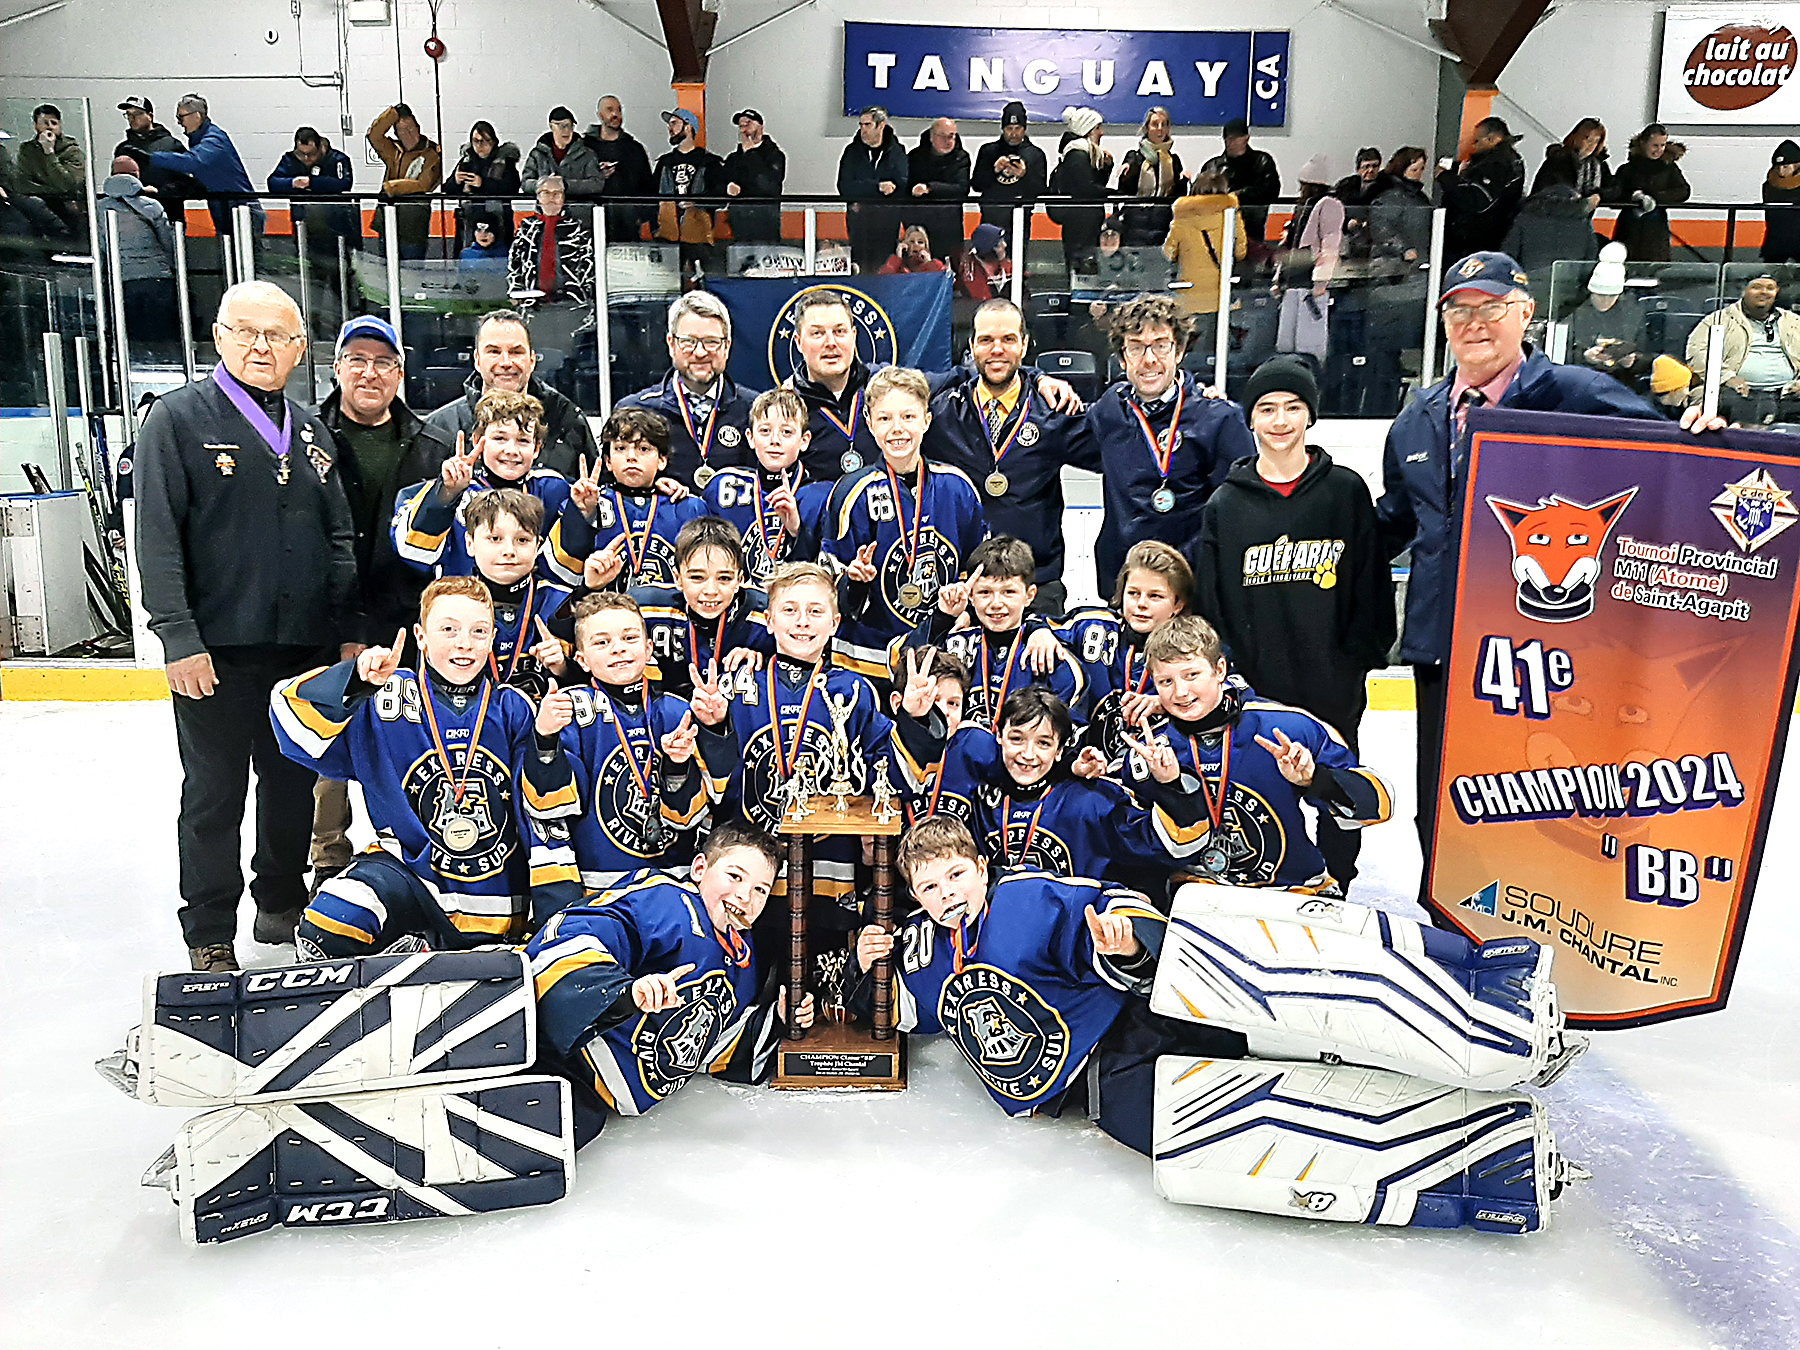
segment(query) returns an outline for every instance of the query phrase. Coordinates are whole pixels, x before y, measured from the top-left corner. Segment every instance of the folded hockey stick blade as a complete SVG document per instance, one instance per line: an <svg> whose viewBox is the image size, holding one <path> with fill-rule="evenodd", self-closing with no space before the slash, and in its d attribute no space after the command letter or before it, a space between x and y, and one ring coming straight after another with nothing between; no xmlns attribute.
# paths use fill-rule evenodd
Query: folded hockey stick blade
<svg viewBox="0 0 1800 1350"><path fill-rule="evenodd" d="M146 978L144 1022L138 1036L136 1095L158 1105L199 1106L305 1098L493 1076L528 1069L537 1058L533 985L524 955L515 949L334 959L239 973L182 972Z"/></svg>
<svg viewBox="0 0 1800 1350"><path fill-rule="evenodd" d="M554 1202L567 1194L575 1173L571 1089L564 1079L546 1076L520 1076L308 1100L228 1106L187 1121L170 1152L146 1173L145 1185L163 1185L168 1177L185 1238L197 1244L213 1244L280 1227L339 1227L469 1215Z"/></svg>

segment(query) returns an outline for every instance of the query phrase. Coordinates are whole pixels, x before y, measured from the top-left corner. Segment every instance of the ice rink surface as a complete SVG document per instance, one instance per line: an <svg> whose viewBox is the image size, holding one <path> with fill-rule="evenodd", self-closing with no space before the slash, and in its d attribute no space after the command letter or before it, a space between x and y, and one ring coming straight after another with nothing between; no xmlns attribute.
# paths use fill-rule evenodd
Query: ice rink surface
<svg viewBox="0 0 1800 1350"><path fill-rule="evenodd" d="M1799 1059L1793 1029L1800 1002L1800 800L1787 774L1730 1007L1720 1014L1596 1037L1596 1046L1549 1095L1559 1141L1596 1174L1559 1202L1551 1230L1528 1238L1340 1226L1175 1206L1152 1192L1149 1164L1079 1120L1006 1120L946 1044L914 1043L912 1088L903 1094L781 1094L700 1081L646 1119L614 1123L580 1156L573 1194L554 1206L485 1217L322 1232L280 1231L209 1249L184 1246L166 1193L137 1184L185 1116L125 1099L91 1068L139 1017L143 974L185 964L175 921L177 761L167 705L0 705L0 829L6 873L0 920L0 1347L501 1346L730 1344L1064 1347L1579 1347L1583 1350L1800 1347ZM1409 914L1418 858L1411 828L1411 715L1374 712L1364 723L1364 751L1397 787L1397 821L1369 833L1355 898ZM278 964L292 952L245 941L246 964Z"/></svg>

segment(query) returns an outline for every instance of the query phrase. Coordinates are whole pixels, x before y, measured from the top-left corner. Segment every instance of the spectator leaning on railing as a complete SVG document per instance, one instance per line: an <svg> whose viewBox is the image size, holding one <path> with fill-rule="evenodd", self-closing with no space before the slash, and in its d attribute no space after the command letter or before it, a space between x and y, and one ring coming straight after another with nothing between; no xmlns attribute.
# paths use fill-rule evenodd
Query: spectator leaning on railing
<svg viewBox="0 0 1800 1350"><path fill-rule="evenodd" d="M1612 197L1622 207L1612 238L1625 244L1632 261L1668 261L1671 256L1667 207L1688 201L1692 191L1678 165L1687 147L1670 140L1665 126L1653 122L1631 140L1627 162L1613 178Z"/></svg>
<svg viewBox="0 0 1800 1350"><path fill-rule="evenodd" d="M734 114L733 123L738 129L739 143L723 162L724 193L729 197L779 198L784 188L787 158L776 142L765 134L762 113L751 107ZM734 241L772 243L780 241L782 224L780 204L732 203L727 216Z"/></svg>
<svg viewBox="0 0 1800 1350"><path fill-rule="evenodd" d="M955 120L940 117L922 132L918 145L908 153L909 200L901 216L907 224L923 226L929 236L931 252L954 270L963 252L963 202L969 197L971 167L968 152L963 148Z"/></svg>
<svg viewBox="0 0 1800 1350"><path fill-rule="evenodd" d="M982 221L1011 232L1013 206L1019 202L1032 203L1047 191L1049 169L1045 152L1029 139L1027 110L1021 101L1007 102L1002 112L1000 138L980 147L971 172L971 188L982 199ZM1026 233L1028 238L1032 205L1026 205Z"/></svg>
<svg viewBox="0 0 1800 1350"><path fill-rule="evenodd" d="M198 194L198 185L188 176L154 168L151 162L152 153L159 150L180 153L184 147L167 128L155 120L152 101L140 95L131 95L117 105L127 124L125 138L114 148L113 157L128 155L137 161L145 192L157 197L171 213L175 212L184 196Z"/></svg>
<svg viewBox="0 0 1800 1350"><path fill-rule="evenodd" d="M252 219L252 237L262 236L266 215L238 152L226 131L210 119L208 101L197 93L184 95L177 104L177 119L190 144L187 151L153 151L150 157L154 168L190 175L199 182L208 195L207 205L217 234L224 237L234 234L233 206L247 201Z"/></svg>

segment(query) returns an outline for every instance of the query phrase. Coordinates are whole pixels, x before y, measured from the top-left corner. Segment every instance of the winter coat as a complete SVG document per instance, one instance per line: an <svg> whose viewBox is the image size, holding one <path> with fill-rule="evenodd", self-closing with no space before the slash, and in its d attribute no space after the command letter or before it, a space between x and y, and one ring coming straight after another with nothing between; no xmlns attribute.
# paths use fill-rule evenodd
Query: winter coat
<svg viewBox="0 0 1800 1350"><path fill-rule="evenodd" d="M152 154L157 151L182 152L183 144L162 124L154 122L142 130L127 130L125 139L113 148L113 159L125 154L139 163L141 171L137 176L147 189L154 189L165 205L180 201L183 197L200 195L204 189L190 176L157 169L152 164Z"/></svg>
<svg viewBox="0 0 1800 1350"><path fill-rule="evenodd" d="M1393 258L1409 264L1422 264L1428 259L1433 225L1433 205L1422 184L1403 178L1389 180L1388 186L1376 197L1370 207L1370 225L1374 257Z"/></svg>
<svg viewBox="0 0 1800 1350"><path fill-rule="evenodd" d="M1107 194L1108 168L1096 165L1092 156L1092 142L1069 134L1061 148L1059 161L1050 181L1050 193L1080 200L1103 201ZM1053 204L1047 208L1052 220L1061 226L1065 256L1072 260L1097 248L1106 208Z"/></svg>
<svg viewBox="0 0 1800 1350"><path fill-rule="evenodd" d="M18 149L16 175L20 190L26 195L48 198L80 199L85 197L85 156L78 142L59 132L52 151L47 154L35 136L23 140Z"/></svg>
<svg viewBox="0 0 1800 1350"><path fill-rule="evenodd" d="M451 195L475 198L511 198L521 191L520 163L521 151L515 143L509 141L500 144L485 158L478 156L466 144L445 184L445 191ZM480 184L472 189L457 182L455 175L461 172L477 174Z"/></svg>
<svg viewBox="0 0 1800 1350"><path fill-rule="evenodd" d="M352 190L354 170L348 155L330 146L327 140L324 153L317 165L309 167L291 150L285 153L267 180L271 193L292 194L294 199L289 206L290 219L296 222L308 220L309 212L304 202L307 197L332 194L346 194ZM358 208L347 204L334 204L316 208L317 219L333 232L355 240L360 234L360 216ZM309 178L309 187L295 191L293 180L302 177Z"/></svg>
<svg viewBox="0 0 1800 1350"><path fill-rule="evenodd" d="M1629 259L1639 261L1668 261L1671 256L1667 206L1679 204L1691 198L1691 188L1677 165L1682 151L1672 142L1661 158L1652 159L1634 152L1614 177L1612 199L1622 207L1612 238L1626 245ZM1655 200L1655 208L1645 211L1634 199L1640 192Z"/></svg>
<svg viewBox="0 0 1800 1350"><path fill-rule="evenodd" d="M1447 211L1444 262L1447 266L1474 252L1500 250L1524 197L1525 165L1510 143L1503 143L1474 154L1467 163L1439 175L1437 184L1439 199Z"/></svg>
<svg viewBox="0 0 1800 1350"><path fill-rule="evenodd" d="M655 166L657 195L666 198L721 197L724 189L724 162L715 154L703 148L697 147L688 153L672 149L659 158ZM709 245L714 241L712 205L678 205L676 201L668 200L660 203L655 233L657 237L670 242Z"/></svg>
<svg viewBox="0 0 1800 1350"><path fill-rule="evenodd" d="M155 151L151 156L154 167L193 176L208 194L234 194L248 197L254 194L254 188L236 148L225 130L209 120L204 120L194 132L188 134L189 146L188 151Z"/></svg>
<svg viewBox="0 0 1800 1350"><path fill-rule="evenodd" d="M1697 373L1705 370L1706 356L1712 328L1722 326L1725 334L1721 356L1721 379L1734 379L1748 354L1752 332L1752 322L1745 314L1740 304L1735 303L1707 316L1689 334L1684 361ZM1778 308L1771 315L1776 324L1776 339L1796 372L1800 376L1800 312Z"/></svg>
<svg viewBox="0 0 1800 1350"><path fill-rule="evenodd" d="M1348 207L1367 206L1391 184L1391 178L1384 173L1378 173L1375 178L1366 182L1355 172L1338 180L1331 188L1331 194Z"/></svg>
<svg viewBox="0 0 1800 1350"><path fill-rule="evenodd" d="M1260 244L1266 239L1267 217L1266 205L1281 194L1280 172L1272 156L1261 150L1250 148L1239 156L1217 155L1202 165L1201 172L1220 172L1226 175L1230 189L1239 199L1249 235Z"/></svg>
<svg viewBox="0 0 1800 1350"><path fill-rule="evenodd" d="M1773 167L1762 185L1761 198L1763 202L1774 205L1784 205L1789 209L1764 212L1765 235L1760 254L1762 260L1770 262L1800 262L1800 177L1795 177L1790 185L1777 181Z"/></svg>
<svg viewBox="0 0 1800 1350"><path fill-rule="evenodd" d="M1220 285L1220 265L1225 252L1224 219L1226 210L1239 205L1235 194L1191 194L1177 199L1172 209L1172 223L1163 247L1164 254L1176 265L1180 281L1193 283L1176 294L1177 301L1186 312L1196 314L1217 314ZM1235 235L1231 256L1237 260L1247 256L1247 235L1241 211L1235 219Z"/></svg>
<svg viewBox="0 0 1800 1350"><path fill-rule="evenodd" d="M1554 182L1524 200L1501 250L1516 260L1539 287L1548 288L1553 264L1559 260L1592 260L1598 257L1599 240L1592 227L1592 211L1585 196L1559 182Z"/></svg>
<svg viewBox="0 0 1800 1350"><path fill-rule="evenodd" d="M884 126L881 144L877 147L869 147L858 134L841 153L837 176L837 195L847 201L886 200L897 206L902 203L910 181L909 160L891 124ZM882 194L878 185L885 181L897 184L894 194Z"/></svg>
<svg viewBox="0 0 1800 1350"><path fill-rule="evenodd" d="M970 176L971 189L983 199L982 222L995 224L1008 232L1012 226L1012 207L1014 203L1034 201L1048 190L1049 169L1045 152L1027 137L1017 146L1009 146L1003 138L983 144L978 151ZM1025 167L1022 175L1009 182L1001 178L997 166L1001 160L1014 157L1022 160Z"/></svg>
<svg viewBox="0 0 1800 1350"><path fill-rule="evenodd" d="M908 184L901 213L904 223L923 225L931 237L934 254L949 255L963 240L963 202L970 195L971 159L958 136L949 154L939 154L931 144L928 127L921 135L919 144L908 153ZM913 189L923 184L928 192L922 197L912 196Z"/></svg>
<svg viewBox="0 0 1800 1350"><path fill-rule="evenodd" d="M120 275L123 281L164 280L174 277L174 242L172 228L162 205L144 194L141 180L129 174L113 174L106 179L97 205L103 219L109 213L117 215L120 253Z"/></svg>
<svg viewBox="0 0 1800 1350"><path fill-rule="evenodd" d="M604 175L598 158L581 137L572 139L559 165L555 156L553 134L546 131L532 148L520 169L519 191L534 195L543 179L552 176L562 176L568 201L592 201L601 196L605 188Z"/></svg>
<svg viewBox="0 0 1800 1350"><path fill-rule="evenodd" d="M1449 654L1449 617L1455 593L1461 505L1469 451L1469 431L1452 439L1454 427L1449 400L1455 377L1454 370L1408 404L1391 424L1384 447L1383 470L1384 493L1377 504L1377 516L1390 558L1410 547L1411 561L1401 653L1403 661L1428 665L1445 663ZM1556 364L1527 344L1522 364L1496 406L1664 421L1656 408L1609 376L1577 365Z"/></svg>
<svg viewBox="0 0 1800 1350"><path fill-rule="evenodd" d="M556 265L556 288L543 299L548 302L592 306L594 298L595 263L593 237L588 226L565 212L555 219ZM534 211L520 222L508 253L508 286L511 291L539 290L539 270L547 219Z"/></svg>
<svg viewBox="0 0 1800 1350"><path fill-rule="evenodd" d="M405 150L391 131L399 119L396 110L390 107L377 117L366 132L366 140L381 159L385 170L381 190L385 196L394 197L431 193L440 186L442 173L442 152L438 145L422 136L420 142L410 151Z"/></svg>
<svg viewBox="0 0 1800 1350"><path fill-rule="evenodd" d="M721 174L724 185L737 184L743 197L779 197L783 191L787 164L785 154L773 140L766 136L756 147L747 149L740 144L724 159ZM781 237L781 208L779 204L733 204L727 210L734 239L744 242L778 242Z"/></svg>
<svg viewBox="0 0 1800 1350"><path fill-rule="evenodd" d="M1173 216L1171 206L1145 204L1140 192L1140 178L1146 158L1140 146L1127 154L1120 166L1117 190L1120 195L1140 198L1140 203L1126 203L1121 209L1121 233L1123 245L1127 247L1153 247L1161 245L1167 237ZM1181 160L1171 145L1169 152L1172 170L1167 184L1160 185L1156 197L1171 202L1188 192L1188 179L1182 172Z"/></svg>
<svg viewBox="0 0 1800 1350"><path fill-rule="evenodd" d="M1531 192L1533 196L1553 182L1570 181L1580 196L1598 195L1603 202L1612 200L1614 175L1608 162L1608 153L1602 149L1589 156L1579 158L1566 146L1559 142L1551 145L1546 149L1544 161L1532 183Z"/></svg>

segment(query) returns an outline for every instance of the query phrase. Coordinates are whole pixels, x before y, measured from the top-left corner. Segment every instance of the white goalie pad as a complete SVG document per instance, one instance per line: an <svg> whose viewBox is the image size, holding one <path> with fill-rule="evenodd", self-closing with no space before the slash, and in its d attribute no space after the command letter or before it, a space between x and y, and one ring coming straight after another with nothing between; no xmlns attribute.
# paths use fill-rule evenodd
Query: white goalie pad
<svg viewBox="0 0 1800 1350"><path fill-rule="evenodd" d="M1171 1201L1337 1222L1482 1230L1518 1234L1546 1227L1550 1203L1567 1182L1587 1174L1558 1155L1542 1106L1524 1093L1474 1091L1363 1067L1163 1057L1157 1060L1154 1115L1154 1180L1158 1192Z"/></svg>
<svg viewBox="0 0 1800 1350"><path fill-rule="evenodd" d="M531 1068L537 1052L533 986L526 957L515 949L344 958L242 973L183 972L146 977L144 1023L132 1033L123 1052L99 1063L101 1072L127 1092L155 1105L192 1106L283 1100L502 1075Z"/></svg>
<svg viewBox="0 0 1800 1350"><path fill-rule="evenodd" d="M1586 1038L1566 1030L1550 974L1552 949L1521 937L1479 943L1346 901L1282 891L1191 884L1178 889L1159 961L1151 1007L1161 1015L1241 1032L1256 1058L1362 1064L1457 1086L1494 1090L1553 1081L1586 1046Z"/></svg>
<svg viewBox="0 0 1800 1350"><path fill-rule="evenodd" d="M353 1094L329 1100L247 1104L210 1111L187 1122L171 1148L144 1176L144 1185L168 1187L180 1210L183 1235L193 1243L217 1243L280 1227L333 1227L474 1214L552 1202L565 1196L573 1179L575 1147L569 1084L552 1076L517 1076L450 1085Z"/></svg>

